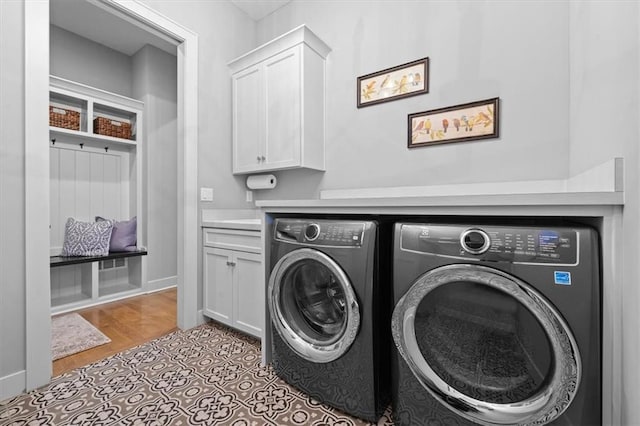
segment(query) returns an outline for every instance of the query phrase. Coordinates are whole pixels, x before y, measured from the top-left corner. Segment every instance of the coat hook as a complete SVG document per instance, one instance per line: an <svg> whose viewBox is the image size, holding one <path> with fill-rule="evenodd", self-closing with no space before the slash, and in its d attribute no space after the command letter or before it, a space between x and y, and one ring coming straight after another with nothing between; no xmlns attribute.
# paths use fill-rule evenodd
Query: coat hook
<svg viewBox="0 0 640 426"><path fill-rule="evenodd" d="M56 140L54 137L52 140L51 138L52 145L55 145Z"/></svg>
<svg viewBox="0 0 640 426"><path fill-rule="evenodd" d="M108 152L109 147L107 146L104 148L106 153L107 152Z"/></svg>
<svg viewBox="0 0 640 426"><path fill-rule="evenodd" d="M83 149L84 143L80 143L79 145L81 148L82 149Z"/></svg>

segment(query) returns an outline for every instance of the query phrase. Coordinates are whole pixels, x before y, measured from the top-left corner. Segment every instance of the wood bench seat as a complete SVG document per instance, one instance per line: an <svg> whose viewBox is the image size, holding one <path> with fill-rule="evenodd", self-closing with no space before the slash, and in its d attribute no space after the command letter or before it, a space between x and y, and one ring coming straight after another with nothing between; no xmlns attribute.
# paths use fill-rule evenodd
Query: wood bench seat
<svg viewBox="0 0 640 426"><path fill-rule="evenodd" d="M51 268L55 267L95 262L112 259L134 257L147 255L148 254L146 250L136 250L138 251L126 252L111 252L105 256L50 256L50 266Z"/></svg>

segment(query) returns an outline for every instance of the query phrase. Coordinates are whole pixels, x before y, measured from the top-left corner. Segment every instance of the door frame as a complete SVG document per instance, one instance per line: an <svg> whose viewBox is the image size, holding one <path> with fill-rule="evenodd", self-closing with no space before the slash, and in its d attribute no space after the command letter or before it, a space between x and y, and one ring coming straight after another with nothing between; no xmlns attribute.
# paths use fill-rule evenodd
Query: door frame
<svg viewBox="0 0 640 426"><path fill-rule="evenodd" d="M50 327L51 308L49 262L49 222L42 217L49 218L49 153L48 149L49 131L48 119L49 87L49 0L24 2L25 38L24 62L25 82L25 282L26 313L25 324L26 343L25 352L25 385L27 392L50 382L52 371ZM198 216L197 181L198 175L198 35L136 0L86 0L154 34L174 41L177 47L177 131L178 165L177 264L177 326L185 330L199 324L197 304Z"/></svg>

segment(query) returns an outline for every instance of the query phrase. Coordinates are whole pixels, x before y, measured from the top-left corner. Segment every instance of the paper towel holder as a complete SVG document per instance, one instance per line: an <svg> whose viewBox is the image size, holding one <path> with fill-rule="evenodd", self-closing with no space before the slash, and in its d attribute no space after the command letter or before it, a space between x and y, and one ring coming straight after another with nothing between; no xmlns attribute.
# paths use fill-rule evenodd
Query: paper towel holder
<svg viewBox="0 0 640 426"><path fill-rule="evenodd" d="M256 175L248 176L246 181L246 185L248 189L254 190L265 189L272 189L276 187L277 181L276 177L271 174L263 174L261 175Z"/></svg>

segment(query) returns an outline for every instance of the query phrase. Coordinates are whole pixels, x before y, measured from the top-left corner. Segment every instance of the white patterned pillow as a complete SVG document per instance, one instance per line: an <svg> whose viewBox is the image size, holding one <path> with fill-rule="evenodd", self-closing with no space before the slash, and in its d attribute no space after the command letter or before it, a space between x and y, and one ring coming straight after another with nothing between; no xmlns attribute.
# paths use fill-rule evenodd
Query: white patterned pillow
<svg viewBox="0 0 640 426"><path fill-rule="evenodd" d="M110 240L113 226L113 222L109 221L93 222L85 222L77 221L72 218L68 218L65 227L65 233L62 251L62 256L105 256L109 254Z"/></svg>

